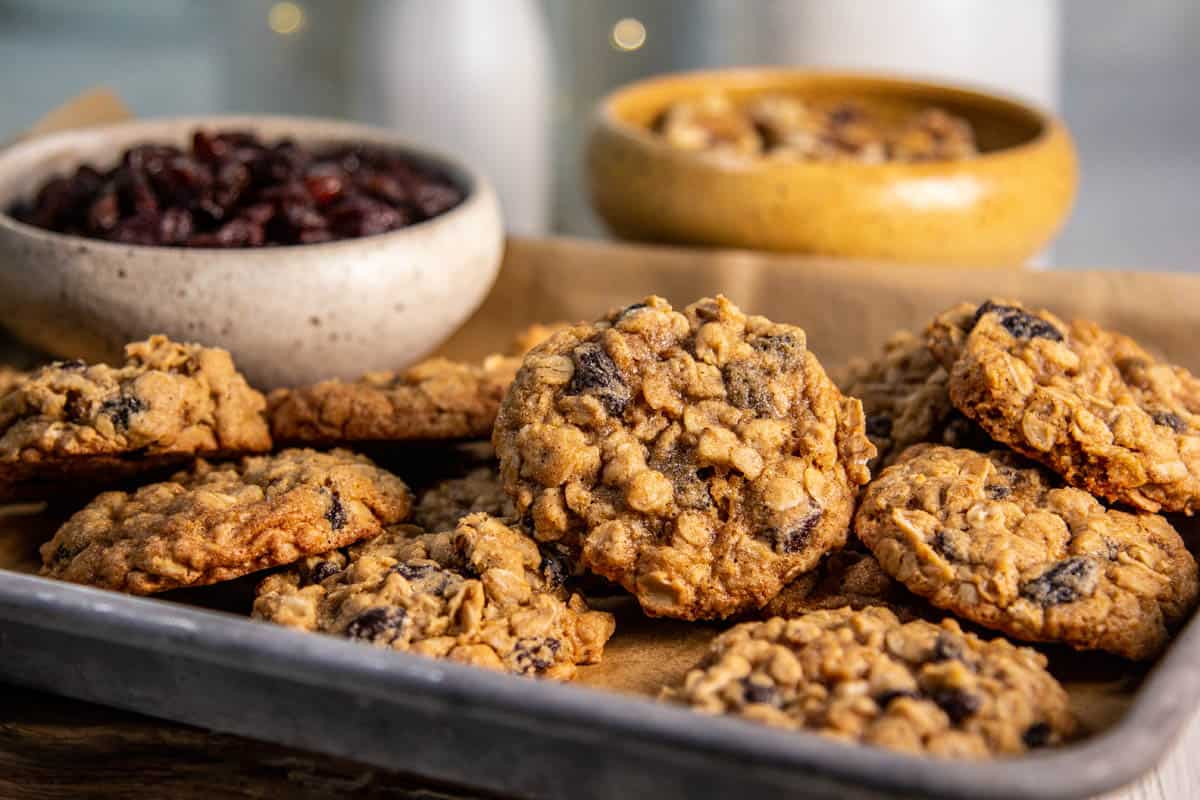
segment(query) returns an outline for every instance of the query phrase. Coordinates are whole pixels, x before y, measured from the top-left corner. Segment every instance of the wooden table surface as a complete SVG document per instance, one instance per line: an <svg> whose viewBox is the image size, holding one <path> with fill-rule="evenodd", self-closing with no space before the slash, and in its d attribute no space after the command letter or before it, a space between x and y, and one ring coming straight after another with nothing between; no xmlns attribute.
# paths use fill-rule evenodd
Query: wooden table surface
<svg viewBox="0 0 1200 800"><path fill-rule="evenodd" d="M344 760L313 755L273 745L265 744L34 692L0 685L0 797L6 800L111 799L168 797L176 800L275 798L318 800L337 798L410 798L414 800L482 797L481 793L434 786L427 782ZM1200 767L1192 755L1200 752L1200 720L1194 719L1176 748L1158 768L1134 786L1107 796L1103 800L1182 800L1200 797Z"/></svg>

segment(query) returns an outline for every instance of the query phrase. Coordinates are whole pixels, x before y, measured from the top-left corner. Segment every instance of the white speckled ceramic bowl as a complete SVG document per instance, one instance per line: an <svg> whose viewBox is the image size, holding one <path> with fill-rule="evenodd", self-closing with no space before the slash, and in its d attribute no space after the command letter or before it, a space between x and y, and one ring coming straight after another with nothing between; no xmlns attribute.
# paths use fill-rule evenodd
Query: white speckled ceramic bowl
<svg viewBox="0 0 1200 800"><path fill-rule="evenodd" d="M61 133L22 142L0 153L0 322L27 343L57 356L102 360L119 359L123 343L155 333L229 349L251 382L264 389L405 366L431 352L473 312L487 294L498 272L504 242L497 200L487 180L464 165L411 144L383 129L329 120L265 116L230 116L147 120ZM130 145L151 142L186 144L196 128L251 130L268 141L288 136L305 145L352 141L391 146L440 168L468 192L461 205L426 222L381 235L321 244L249 249L200 249L134 246L53 233L17 222L5 213L17 198L28 197L48 178L87 162L108 167Z"/></svg>

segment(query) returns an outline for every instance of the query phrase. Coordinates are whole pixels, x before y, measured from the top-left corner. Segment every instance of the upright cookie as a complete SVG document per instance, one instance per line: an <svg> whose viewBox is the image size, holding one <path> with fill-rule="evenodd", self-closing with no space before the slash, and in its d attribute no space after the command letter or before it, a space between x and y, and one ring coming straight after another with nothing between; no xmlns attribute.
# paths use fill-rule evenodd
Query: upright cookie
<svg viewBox="0 0 1200 800"><path fill-rule="evenodd" d="M376 441L422 441L479 438L490 435L499 404L520 363L520 358L496 355L474 365L440 358L430 359L401 372L368 373L356 381L327 380L308 387L274 390L268 398L273 436L282 442L328 444Z"/></svg>
<svg viewBox="0 0 1200 800"><path fill-rule="evenodd" d="M272 445L264 415L265 401L260 393L249 387L226 351L170 341L161 335L125 346L126 361L120 367L72 361L54 363L27 374L0 397L0 500L48 496L66 484L107 483L128 475L197 456L267 451Z"/></svg>
<svg viewBox="0 0 1200 800"><path fill-rule="evenodd" d="M923 621L901 622L886 608L820 611L791 620L779 619L738 625L715 639L702 662L688 673L681 686L664 692L663 697L710 714L730 714L781 728L811 730L843 740L933 756L974 758L1010 754L1066 741L1077 729L1064 688L1048 673L1044 656L1029 648L1015 647L1002 639L986 641L964 632L950 619L938 625Z"/></svg>
<svg viewBox="0 0 1200 800"><path fill-rule="evenodd" d="M421 493L414 511L412 522L416 525L430 531L452 530L460 518L476 512L485 512L493 516L507 518L515 516L515 510L511 500L504 492L496 469L492 467L479 467L462 477L446 479L427 488Z"/></svg>
<svg viewBox="0 0 1200 800"><path fill-rule="evenodd" d="M1060 641L1079 649L1101 649L1133 659L1150 659L1163 650L1171 629L1181 623L1194 606L1200 586L1196 564L1177 532L1159 515L1108 510L1084 491L1062 487L1052 474L1010 452L982 453L918 444L868 485L855 519L856 531L887 572L915 593L964 618L1031 641Z"/></svg>
<svg viewBox="0 0 1200 800"><path fill-rule="evenodd" d="M988 303L980 307L951 373L950 398L962 412L979 423L993 438L1047 465L1070 483L1108 500L1148 511L1195 512L1200 506L1200 381L1186 370L1158 360L1127 337L1082 320L1067 325L1046 311L1030 313L1017 306Z"/></svg>
<svg viewBox="0 0 1200 800"><path fill-rule="evenodd" d="M575 665L598 662L615 625L612 615L589 610L581 597L570 593L563 585L564 573L557 561L545 558L531 538L482 512L463 518L453 532L426 534L416 527L400 526L345 553L332 553L305 561L296 569L270 576L260 585L254 607L254 617L297 628L327 633L398 650L439 657L519 674L568 679L575 673Z"/></svg>
<svg viewBox="0 0 1200 800"><path fill-rule="evenodd" d="M505 486L521 514L529 514L538 540L558 543L576 554L583 566L631 590L649 614L690 619L723 617L762 605L797 575L815 566L823 554L844 544L856 488L869 479L866 463L875 453L865 435L861 403L842 396L809 350L803 330L746 314L724 298L700 300L679 314L662 298L651 297L591 325L581 325L559 334L528 355L501 409L493 436Z"/></svg>
<svg viewBox="0 0 1200 800"><path fill-rule="evenodd" d="M384 526L405 520L412 502L404 482L362 457L345 451L286 450L273 455L248 457L236 463L212 464L202 460L168 481L144 486L133 492L105 492L68 520L41 550L44 576L139 594L215 583L324 552L379 534Z"/></svg>
<svg viewBox="0 0 1200 800"><path fill-rule="evenodd" d="M907 331L898 331L886 342L882 353L874 361L856 360L851 362L840 387L846 395L861 399L866 417L866 432L879 453L870 465L872 472L891 464L904 449L916 443L931 442L953 446L990 449L988 436L953 407L948 391L949 375L930 351L924 338Z"/></svg>

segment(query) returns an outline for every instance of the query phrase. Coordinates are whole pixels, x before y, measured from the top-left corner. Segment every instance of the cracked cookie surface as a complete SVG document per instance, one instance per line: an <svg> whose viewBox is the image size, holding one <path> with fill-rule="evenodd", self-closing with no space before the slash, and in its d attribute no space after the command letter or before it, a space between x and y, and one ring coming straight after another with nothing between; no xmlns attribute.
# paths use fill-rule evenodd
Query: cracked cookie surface
<svg viewBox="0 0 1200 800"><path fill-rule="evenodd" d="M292 449L271 455L247 457L237 462L211 464L203 460L168 481L146 485L132 492L105 492L71 517L42 549L42 575L141 595L223 581L266 568L291 563L305 556L328 551L380 533L385 525L405 520L412 501L405 483L363 457L339 449L328 453Z"/></svg>
<svg viewBox="0 0 1200 800"><path fill-rule="evenodd" d="M1197 566L1178 533L1160 515L1109 510L1082 490L1065 487L1050 472L1008 451L988 454L919 444L874 480L866 489L854 523L859 537L873 551L883 568L917 595L968 620L1026 640L1063 642L1079 649L1101 649L1133 659L1151 659L1164 649L1170 633L1197 603Z"/></svg>
<svg viewBox="0 0 1200 800"><path fill-rule="evenodd" d="M1200 508L1200 380L1184 369L1157 359L1131 339L1082 319L1067 325L1046 311L1030 312L1016 306L989 302L981 305L951 372L950 397L958 408L980 424L993 438L1053 469L1070 483L1103 498L1142 510L1193 513Z"/></svg>
<svg viewBox="0 0 1200 800"><path fill-rule="evenodd" d="M453 531L429 534L414 526L396 526L383 535L344 551L307 559L296 568L267 577L260 586L254 606L255 617L291 627L337 635L383 647L438 657L519 674L568 679L574 675L576 665L597 662L616 624L609 613L589 610L581 597L566 590L564 567L554 559L545 556L531 537L486 514L480 513L463 517Z"/></svg>
<svg viewBox="0 0 1200 800"><path fill-rule="evenodd" d="M528 355L501 409L493 436L505 487L522 515L529 514L537 539L566 547L586 568L625 586L651 615L691 619L723 617L762 605L795 576L815 566L823 554L844 544L856 489L870 478L866 463L875 453L865 434L860 401L842 396L809 350L803 330L745 314L723 297L702 300L677 313L663 298L651 297L594 323L563 331Z"/></svg>
<svg viewBox="0 0 1200 800"><path fill-rule="evenodd" d="M866 432L879 453L870 465L872 473L888 465L910 445L927 442L979 449L989 442L987 435L952 406L949 394L949 375L930 351L925 338L906 331L898 331L885 343L882 353L872 361L856 360L848 364L847 374L840 384L843 394L861 399L866 420Z"/></svg>
<svg viewBox="0 0 1200 800"><path fill-rule="evenodd" d="M461 477L446 479L438 482L421 492L413 514L412 523L429 531L439 531L453 529L461 517L477 512L485 512L495 517L508 518L515 516L515 509L510 498L505 494L496 467L485 466L473 470Z"/></svg>
<svg viewBox="0 0 1200 800"><path fill-rule="evenodd" d="M265 400L237 371L228 351L154 337L125 346L126 362L119 366L71 361L52 363L27 374L0 397L0 499L47 495L66 483L104 482L195 456L268 451L272 444L264 414Z"/></svg>
<svg viewBox="0 0 1200 800"><path fill-rule="evenodd" d="M1016 647L1002 639L988 641L962 631L952 619L937 625L921 620L902 623L887 609L819 611L790 620L780 618L738 625L715 639L707 655L679 686L665 691L662 698L711 714L730 714L781 728L811 730L846 741L935 756L971 758L1019 754L1033 748L1059 744L1074 734L1077 725L1069 709L1067 692L1047 670L1045 657L1030 648Z"/></svg>

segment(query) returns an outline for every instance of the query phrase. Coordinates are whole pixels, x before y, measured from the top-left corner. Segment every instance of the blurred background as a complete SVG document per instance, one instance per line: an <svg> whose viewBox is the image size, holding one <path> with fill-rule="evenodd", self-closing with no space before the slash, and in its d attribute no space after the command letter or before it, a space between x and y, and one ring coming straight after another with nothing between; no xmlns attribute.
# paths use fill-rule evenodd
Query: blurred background
<svg viewBox="0 0 1200 800"><path fill-rule="evenodd" d="M998 88L1059 110L1077 138L1083 170L1079 201L1051 257L1057 266L1200 269L1193 230L1198 214L1199 159L1200 4L1183 0L1144 0L1134 9L1114 0L891 0L437 0L90 0L0 0L0 141L11 137L62 101L97 83L113 87L140 116L248 111L331 115L385 124L473 160L497 183L512 232L603 236L582 191L580 147L593 103L609 89L638 77L674 70L741 64L781 64L889 70Z"/></svg>

